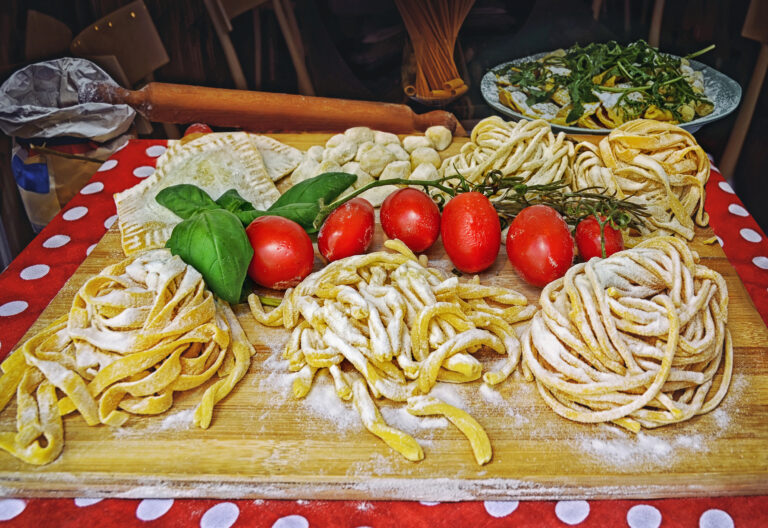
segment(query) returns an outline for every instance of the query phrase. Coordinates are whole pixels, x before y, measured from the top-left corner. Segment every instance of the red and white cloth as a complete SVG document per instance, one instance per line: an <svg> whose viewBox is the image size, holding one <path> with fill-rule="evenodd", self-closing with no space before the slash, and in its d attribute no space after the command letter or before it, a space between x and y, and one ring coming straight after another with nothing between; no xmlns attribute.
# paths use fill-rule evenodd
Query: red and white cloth
<svg viewBox="0 0 768 528"><path fill-rule="evenodd" d="M203 528L254 527L305 528L312 526L369 527L407 526L412 527L466 526L484 527L505 526L574 526L585 527L626 526L633 528L682 527L729 528L736 526L768 526L768 496L641 500L542 501L538 502L497 501L448 503L393 501L311 501L176 499L34 499L0 498L0 527L33 527L50 526L80 528L89 524L96 526L199 526ZM112 195L134 185L154 172L155 161L165 150L166 142L141 140L128 143L101 166L88 184L0 275L0 359L6 356L117 219ZM768 323L768 239L717 170L713 169L707 188L706 210L710 213L710 223L731 264L735 267L764 321Z"/></svg>

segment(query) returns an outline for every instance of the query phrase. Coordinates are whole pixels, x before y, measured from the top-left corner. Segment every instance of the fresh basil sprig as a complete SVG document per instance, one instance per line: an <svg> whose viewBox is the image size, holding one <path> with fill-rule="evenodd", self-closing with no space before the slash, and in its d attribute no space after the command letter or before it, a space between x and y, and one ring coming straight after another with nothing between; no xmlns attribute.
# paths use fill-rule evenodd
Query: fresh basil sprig
<svg viewBox="0 0 768 528"><path fill-rule="evenodd" d="M202 189L190 184L181 184L168 187L160 191L156 197L156 201L173 212L184 220L175 226L166 247L200 272L209 288L217 295L228 302L234 303L241 302L244 282L254 253L244 228L256 218L268 215L282 216L297 222L309 233L316 232L315 222L322 207L336 199L356 180L356 175L335 172L322 174L298 184L285 193L268 210L258 210L234 189L230 189L214 200Z"/></svg>

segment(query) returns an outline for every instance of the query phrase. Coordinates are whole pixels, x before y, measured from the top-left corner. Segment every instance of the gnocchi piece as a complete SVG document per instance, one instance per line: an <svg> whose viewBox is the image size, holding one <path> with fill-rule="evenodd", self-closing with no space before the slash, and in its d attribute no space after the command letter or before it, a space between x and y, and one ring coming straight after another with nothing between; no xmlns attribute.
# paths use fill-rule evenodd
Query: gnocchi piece
<svg viewBox="0 0 768 528"><path fill-rule="evenodd" d="M343 141L338 145L334 147L325 149L323 153L322 161L333 161L341 165L353 159L358 151L358 144L347 139Z"/></svg>
<svg viewBox="0 0 768 528"><path fill-rule="evenodd" d="M377 144L383 145L394 144L400 145L400 141L397 135L388 132L380 131L374 131L374 137L373 142Z"/></svg>
<svg viewBox="0 0 768 528"><path fill-rule="evenodd" d="M325 151L324 147L319 145L314 145L308 149L306 154L313 159L319 163L319 162L323 161L323 155Z"/></svg>
<svg viewBox="0 0 768 528"><path fill-rule="evenodd" d="M382 145L375 145L362 154L359 161L361 168L367 172L372 176L376 178L381 174L387 165L396 160L394 155Z"/></svg>
<svg viewBox="0 0 768 528"><path fill-rule="evenodd" d="M434 146L431 140L425 136L408 136L403 139L403 147L407 152L411 153L418 148L425 147L431 148Z"/></svg>
<svg viewBox="0 0 768 528"><path fill-rule="evenodd" d="M326 142L326 148L332 148L339 145L340 144L345 140L348 138L343 134L337 134L333 136Z"/></svg>
<svg viewBox="0 0 768 528"><path fill-rule="evenodd" d="M366 172L360 168L360 163L352 161L347 163L342 166L342 171L347 173L356 175L357 179L352 185L352 189L358 189L369 183L374 181L373 177L372 177Z"/></svg>
<svg viewBox="0 0 768 528"><path fill-rule="evenodd" d="M411 152L411 164L413 168L415 168L424 163L431 163L437 170L440 166L442 161L440 156L434 148L426 147L419 147Z"/></svg>
<svg viewBox="0 0 768 528"><path fill-rule="evenodd" d="M348 129L344 133L345 137L359 144L365 142L370 141L374 141L374 131L367 127L353 127Z"/></svg>
<svg viewBox="0 0 768 528"><path fill-rule="evenodd" d="M393 161L387 165L380 175L379 178L380 180L397 178L406 179L410 176L411 168L409 161Z"/></svg>
<svg viewBox="0 0 768 528"><path fill-rule="evenodd" d="M451 143L452 139L452 135L449 129L441 125L436 125L428 128L425 132L425 137L429 138L433 144L435 149L439 151L445 150Z"/></svg>
<svg viewBox="0 0 768 528"><path fill-rule="evenodd" d="M312 157L307 155L304 158L297 167L291 174L290 179L291 184L295 185L316 175L316 169L321 164Z"/></svg>
<svg viewBox="0 0 768 528"><path fill-rule="evenodd" d="M374 142L369 141L365 142L359 144L357 152L355 156L354 161L359 162L362 155L369 150L375 145Z"/></svg>
<svg viewBox="0 0 768 528"><path fill-rule="evenodd" d="M341 172L342 170L341 165L334 161L330 160L325 160L317 165L314 172L311 176L316 176L328 172Z"/></svg>
<svg viewBox="0 0 768 528"><path fill-rule="evenodd" d="M397 160L402 161L407 161L410 159L409 154L405 149L403 149L399 142L397 143L391 143L384 145L386 149L390 151L394 155Z"/></svg>
<svg viewBox="0 0 768 528"><path fill-rule="evenodd" d="M420 163L411 173L409 179L414 180L427 180L431 181L439 179L439 172L432 163Z"/></svg>

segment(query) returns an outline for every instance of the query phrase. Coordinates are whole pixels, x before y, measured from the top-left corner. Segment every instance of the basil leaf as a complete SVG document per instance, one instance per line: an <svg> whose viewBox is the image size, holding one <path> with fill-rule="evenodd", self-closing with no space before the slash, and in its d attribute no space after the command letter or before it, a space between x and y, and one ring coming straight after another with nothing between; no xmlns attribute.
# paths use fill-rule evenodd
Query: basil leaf
<svg viewBox="0 0 768 528"><path fill-rule="evenodd" d="M230 189L222 194L215 202L222 208L232 212L254 210L253 205L241 196L236 189Z"/></svg>
<svg viewBox="0 0 768 528"><path fill-rule="evenodd" d="M307 233L312 233L318 231L314 226L314 221L319 213L320 205L317 203L292 203L275 208L274 206L266 211L255 210L245 211L236 211L235 214L245 226L249 225L254 219L263 216L281 216L294 221L301 225Z"/></svg>
<svg viewBox="0 0 768 528"><path fill-rule="evenodd" d="M330 172L321 174L315 177L306 180L295 185L285 192L268 210L270 211L290 204L305 203L316 203L321 202L326 205L330 203L358 179L355 175L341 172Z"/></svg>
<svg viewBox="0 0 768 528"><path fill-rule="evenodd" d="M178 184L163 189L154 197L157 202L170 210L178 216L184 219L188 219L197 212L219 208L219 205L202 189L190 184Z"/></svg>
<svg viewBox="0 0 768 528"><path fill-rule="evenodd" d="M236 303L240 300L243 284L253 255L253 251L242 224L235 214L223 209L203 210L176 225L166 245L174 255L179 255L187 264L191 265L201 273L209 289L223 299L231 303Z"/></svg>

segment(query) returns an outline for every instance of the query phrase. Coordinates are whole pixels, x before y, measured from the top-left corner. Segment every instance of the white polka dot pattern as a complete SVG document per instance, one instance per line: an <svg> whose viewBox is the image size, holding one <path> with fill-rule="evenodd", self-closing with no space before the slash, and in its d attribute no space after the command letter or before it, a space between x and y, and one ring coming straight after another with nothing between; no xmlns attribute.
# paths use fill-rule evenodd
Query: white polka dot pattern
<svg viewBox="0 0 768 528"><path fill-rule="evenodd" d="M136 510L136 516L139 520L146 521L150 521L158 519L167 513L173 505L174 501L173 499L144 499L139 504Z"/></svg>
<svg viewBox="0 0 768 528"><path fill-rule="evenodd" d="M155 168L151 166L141 166L134 169L133 174L136 177L141 178L145 178L151 175L155 172Z"/></svg>
<svg viewBox="0 0 768 528"><path fill-rule="evenodd" d="M425 506L434 506L440 504L440 502L436 501L422 501L419 503Z"/></svg>
<svg viewBox="0 0 768 528"><path fill-rule="evenodd" d="M661 524L662 516L658 509L649 505L635 505L627 512L627 522L630 528L658 528Z"/></svg>
<svg viewBox="0 0 768 528"><path fill-rule="evenodd" d="M165 146L159 145L153 145L155 146L148 147L145 151L147 156L156 158L160 156L167 150Z"/></svg>
<svg viewBox="0 0 768 528"><path fill-rule="evenodd" d="M29 304L25 301L16 300L8 302L0 306L0 316L13 316L18 314L22 312L28 308Z"/></svg>
<svg viewBox="0 0 768 528"><path fill-rule="evenodd" d="M732 214L742 217L749 217L749 212L745 208L740 205L736 204L730 204L728 207L728 211Z"/></svg>
<svg viewBox="0 0 768 528"><path fill-rule="evenodd" d="M94 505L102 501L102 498L75 498L74 501L75 505L79 507L86 507Z"/></svg>
<svg viewBox="0 0 768 528"><path fill-rule="evenodd" d="M728 513L718 509L710 509L702 514L699 520L699 528L734 528L734 522Z"/></svg>
<svg viewBox="0 0 768 528"><path fill-rule="evenodd" d="M580 523L588 517L590 510L589 504L585 501L559 501L555 507L555 513L558 519L569 525L575 525Z"/></svg>
<svg viewBox="0 0 768 528"><path fill-rule="evenodd" d="M24 280L35 280L43 277L49 273L50 269L49 265L41 264L37 264L26 268L20 272L20 277Z"/></svg>
<svg viewBox="0 0 768 528"><path fill-rule="evenodd" d="M744 228L740 230L740 234L742 238L749 242L756 243L760 242L762 238L760 234L753 230L749 228Z"/></svg>
<svg viewBox="0 0 768 528"><path fill-rule="evenodd" d="M731 194L735 194L735 192L731 186L727 183L727 182L723 181L717 185L721 188L720 189L727 193Z"/></svg>
<svg viewBox="0 0 768 528"><path fill-rule="evenodd" d="M298 515L291 515L278 519L272 526L272 528L308 528L309 524L308 520L302 516Z"/></svg>
<svg viewBox="0 0 768 528"><path fill-rule="evenodd" d="M106 161L99 167L98 172L102 172L107 171L112 169L118 165L118 161L114 159L110 159Z"/></svg>
<svg viewBox="0 0 768 528"><path fill-rule="evenodd" d="M88 195L94 194L100 192L104 189L104 184L101 182L93 182L84 186L81 190L81 194Z"/></svg>
<svg viewBox="0 0 768 528"><path fill-rule="evenodd" d="M93 244L87 248L86 251L86 255L90 255L93 250L96 246L98 244Z"/></svg>
<svg viewBox="0 0 768 528"><path fill-rule="evenodd" d="M200 528L230 528L235 522L239 515L239 509L234 503L228 502L218 504L207 510L201 519L200 524Z"/></svg>
<svg viewBox="0 0 768 528"><path fill-rule="evenodd" d="M130 140L126 140L123 144L117 147L114 151L115 152L117 152L123 149L128 145L129 141Z"/></svg>
<svg viewBox="0 0 768 528"><path fill-rule="evenodd" d="M57 234L52 236L43 242L43 247L51 249L61 247L65 245L70 242L71 238L69 236L61 234Z"/></svg>
<svg viewBox="0 0 768 528"><path fill-rule="evenodd" d="M758 257L754 257L752 261L754 265L761 269L763 269L768 270L768 257L762 256L756 256Z"/></svg>
<svg viewBox="0 0 768 528"><path fill-rule="evenodd" d="M499 518L508 516L518 508L519 502L517 501L484 501L484 508L489 515L495 518Z"/></svg>
<svg viewBox="0 0 768 528"><path fill-rule="evenodd" d="M16 499L0 499L0 521L5 521L13 519L22 513L26 507L26 503L24 500Z"/></svg>
<svg viewBox="0 0 768 528"><path fill-rule="evenodd" d="M65 212L62 216L63 219L67 221L72 221L80 219L88 213L88 208L83 206L77 206Z"/></svg>
<svg viewBox="0 0 768 528"><path fill-rule="evenodd" d="M724 243L722 239L718 236L714 237L716 238L720 246L723 247Z"/></svg>
<svg viewBox="0 0 768 528"><path fill-rule="evenodd" d="M104 227L107 229L111 228L112 226L118 218L118 215L113 215L106 219L104 223Z"/></svg>

